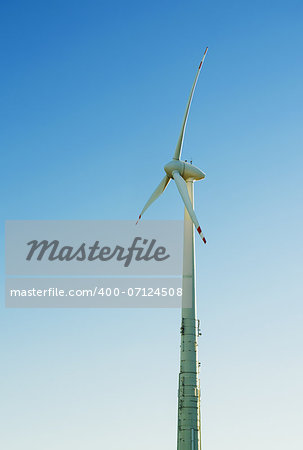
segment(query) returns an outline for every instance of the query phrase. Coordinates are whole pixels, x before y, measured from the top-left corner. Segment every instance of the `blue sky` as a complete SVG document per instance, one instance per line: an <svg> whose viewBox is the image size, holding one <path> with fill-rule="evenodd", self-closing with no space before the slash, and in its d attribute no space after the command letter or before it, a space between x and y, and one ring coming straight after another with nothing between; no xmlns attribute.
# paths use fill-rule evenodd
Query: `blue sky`
<svg viewBox="0 0 303 450"><path fill-rule="evenodd" d="M206 44L209 50L193 100L182 155L206 172L206 180L196 184L196 211L209 245L197 247L197 286L199 311L203 332L200 347L204 447L208 450L267 449L302 449L302 253L302 142L303 67L302 6L301 1L211 2L140 2L65 1L0 3L1 99L0 143L1 151L1 221L16 219L135 219L151 192L163 176L163 167L174 151L192 81ZM144 449L176 449L176 407L180 311L171 310L46 310L5 310L3 298L0 315L1 374L1 421L5 431L1 433L0 445L7 450L117 449L131 450ZM163 196L146 214L147 219L182 219L183 207L172 182Z"/></svg>

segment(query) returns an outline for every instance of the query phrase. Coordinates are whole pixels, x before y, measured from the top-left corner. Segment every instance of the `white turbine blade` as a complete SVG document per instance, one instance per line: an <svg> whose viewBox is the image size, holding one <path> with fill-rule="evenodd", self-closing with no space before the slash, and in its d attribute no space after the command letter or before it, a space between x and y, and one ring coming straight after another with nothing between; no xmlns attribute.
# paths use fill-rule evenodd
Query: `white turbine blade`
<svg viewBox="0 0 303 450"><path fill-rule="evenodd" d="M173 158L173 159L178 160L180 160L183 143L185 130L188 116L191 103L197 82L206 54L208 50L208 47L206 47L204 54L199 66L190 94L186 109L179 139L177 144Z"/></svg>
<svg viewBox="0 0 303 450"><path fill-rule="evenodd" d="M166 175L162 180L149 199L145 205L139 216L137 223L141 218L143 214L152 203L163 193L167 186L170 180L170 178Z"/></svg>
<svg viewBox="0 0 303 450"><path fill-rule="evenodd" d="M206 245L206 240L203 234L195 213L188 193L187 186L185 181L179 173L180 172L174 171L172 174L175 181L180 194L182 198L189 215L190 216L192 221L203 241Z"/></svg>

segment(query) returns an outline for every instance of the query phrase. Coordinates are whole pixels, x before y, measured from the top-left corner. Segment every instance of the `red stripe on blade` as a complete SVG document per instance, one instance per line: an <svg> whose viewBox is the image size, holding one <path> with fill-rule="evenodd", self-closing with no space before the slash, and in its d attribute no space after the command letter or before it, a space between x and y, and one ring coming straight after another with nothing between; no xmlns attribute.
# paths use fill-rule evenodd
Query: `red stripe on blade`
<svg viewBox="0 0 303 450"><path fill-rule="evenodd" d="M202 231L200 227L200 225L197 229L197 230L200 235Z"/></svg>

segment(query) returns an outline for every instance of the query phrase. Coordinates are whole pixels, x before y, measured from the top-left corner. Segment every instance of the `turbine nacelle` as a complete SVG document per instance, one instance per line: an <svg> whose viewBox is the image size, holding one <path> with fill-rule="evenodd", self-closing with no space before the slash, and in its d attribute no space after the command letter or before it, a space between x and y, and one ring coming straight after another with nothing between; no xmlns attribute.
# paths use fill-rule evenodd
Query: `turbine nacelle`
<svg viewBox="0 0 303 450"><path fill-rule="evenodd" d="M163 167L168 177L173 178L173 173L176 171L180 174L185 181L194 180L200 180L205 178L205 174L198 168L191 164L187 162L179 160L175 160L173 159Z"/></svg>

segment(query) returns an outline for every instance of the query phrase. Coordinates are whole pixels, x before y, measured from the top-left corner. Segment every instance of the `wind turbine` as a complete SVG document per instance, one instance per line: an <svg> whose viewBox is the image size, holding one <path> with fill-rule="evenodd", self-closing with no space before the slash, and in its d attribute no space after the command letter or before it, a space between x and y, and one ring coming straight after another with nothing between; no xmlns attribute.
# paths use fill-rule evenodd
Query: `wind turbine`
<svg viewBox="0 0 303 450"><path fill-rule="evenodd" d="M185 206L184 215L184 238L183 261L182 296L182 310L181 333L179 386L178 391L178 419L177 450L201 450L201 425L200 402L200 392L198 350L199 323L197 319L195 269L195 255L194 226L205 244L206 240L197 219L194 209L194 194L193 181L205 179L205 174L198 168L180 159L182 150L185 130L190 107L197 82L208 48L207 46L198 68L190 94L185 113L180 134L172 160L164 166L166 174L145 205L139 217L137 223L150 205L163 193L172 178L175 182Z"/></svg>

